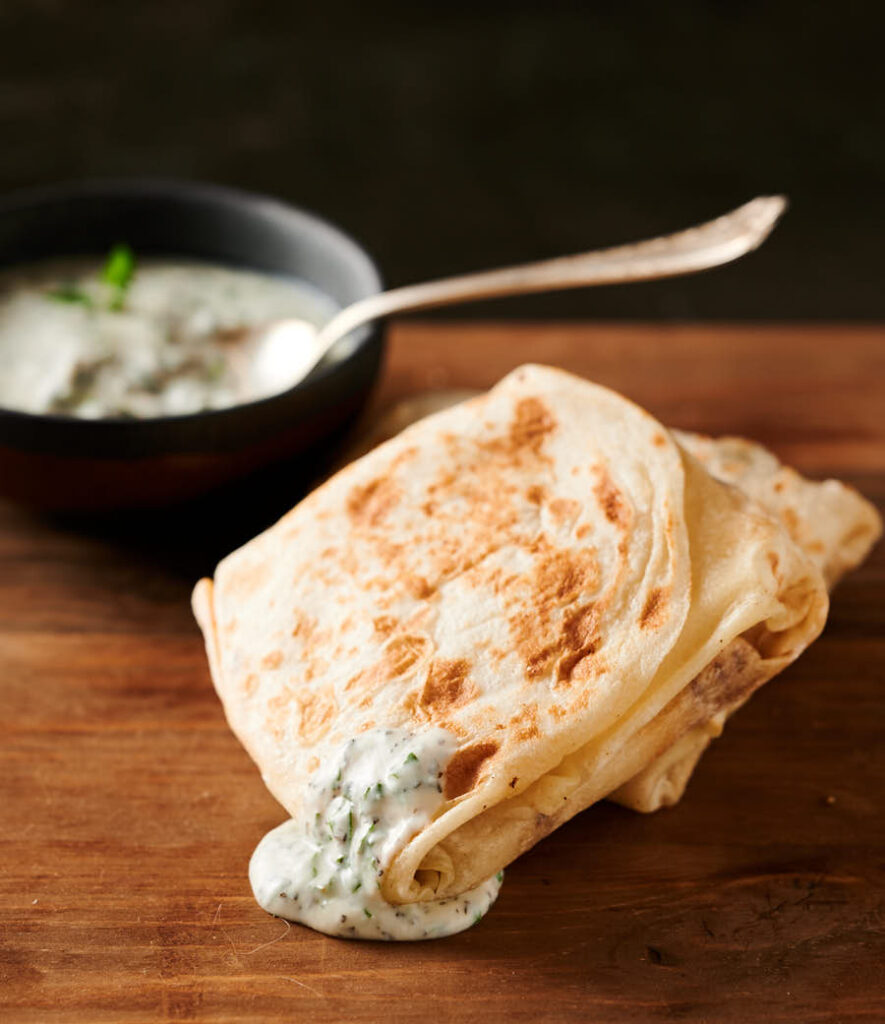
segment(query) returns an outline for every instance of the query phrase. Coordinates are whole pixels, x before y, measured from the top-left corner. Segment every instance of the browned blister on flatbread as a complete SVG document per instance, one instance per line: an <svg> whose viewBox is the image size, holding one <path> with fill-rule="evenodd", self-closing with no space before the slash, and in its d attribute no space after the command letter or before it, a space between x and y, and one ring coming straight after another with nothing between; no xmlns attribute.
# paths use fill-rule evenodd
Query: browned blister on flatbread
<svg viewBox="0 0 885 1024"><path fill-rule="evenodd" d="M517 369L487 394L422 420L337 473L274 526L220 563L213 584L203 581L195 592L195 608L207 638L213 677L231 725L259 766L268 787L295 814L312 769L348 738L370 729L442 727L458 738L458 750L445 771L443 805L435 818L406 844L384 875L383 894L394 903L458 893L489 876L570 816L626 783L694 726L710 708L690 697L692 682L718 670L721 704L741 699L760 673L771 675L794 659L822 628L828 603L821 573L779 524L736 489L717 482L653 417L610 391L546 367ZM717 662L730 645L756 630L765 640L754 648L758 671L749 683Z"/></svg>

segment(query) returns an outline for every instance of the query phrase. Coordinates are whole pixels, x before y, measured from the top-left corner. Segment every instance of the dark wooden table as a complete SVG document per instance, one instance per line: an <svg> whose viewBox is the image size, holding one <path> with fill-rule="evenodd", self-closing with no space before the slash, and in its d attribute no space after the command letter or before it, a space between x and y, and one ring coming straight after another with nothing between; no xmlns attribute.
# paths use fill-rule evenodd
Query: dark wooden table
<svg viewBox="0 0 885 1024"><path fill-rule="evenodd" d="M379 1021L871 1021L885 1018L883 691L885 655L885 547L837 590L827 630L813 648L742 710L704 759L681 806L649 817L601 804L566 825L511 867L496 909L474 930L438 943L393 945L340 942L266 916L250 896L245 870L254 842L283 816L224 722L187 603L193 580L221 554L294 501L298 477L289 471L265 492L257 488L183 512L88 523L46 519L0 503L0 1019L7 1022L196 1020ZM569 368L626 392L671 425L754 436L810 475L836 474L885 504L885 345L880 328L433 325L407 324L394 331L382 400L430 387L488 385L519 362L541 360Z"/></svg>

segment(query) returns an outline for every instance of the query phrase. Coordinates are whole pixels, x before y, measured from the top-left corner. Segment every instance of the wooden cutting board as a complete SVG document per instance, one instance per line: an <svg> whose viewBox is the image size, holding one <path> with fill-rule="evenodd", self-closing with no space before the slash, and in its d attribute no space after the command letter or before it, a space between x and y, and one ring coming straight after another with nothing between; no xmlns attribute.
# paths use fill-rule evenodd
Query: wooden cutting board
<svg viewBox="0 0 885 1024"><path fill-rule="evenodd" d="M0 503L0 1020L19 1021L654 1021L865 1021L885 1018L883 705L885 701L885 546L837 590L826 632L813 648L740 711L702 762L679 807L647 817L604 803L579 816L510 867L498 905L477 928L442 942L398 945L343 943L266 916L250 896L245 869L256 840L284 817L224 722L188 605L191 586L220 556L285 510L298 497L299 478L287 468L266 485L243 486L222 500L174 513L88 523L46 519ZM409 324L395 328L380 402L428 388L487 386L521 361L544 361L582 373L629 395L672 426L755 437L811 476L833 474L853 483L882 507L885 502L885 339L874 327L710 327Z"/></svg>

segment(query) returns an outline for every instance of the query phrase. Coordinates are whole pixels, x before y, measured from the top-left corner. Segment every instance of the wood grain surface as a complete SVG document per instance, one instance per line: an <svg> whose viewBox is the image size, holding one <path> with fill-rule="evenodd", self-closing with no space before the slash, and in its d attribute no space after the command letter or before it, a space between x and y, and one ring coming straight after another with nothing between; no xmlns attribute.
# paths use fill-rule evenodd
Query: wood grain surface
<svg viewBox="0 0 885 1024"><path fill-rule="evenodd" d="M319 463L300 471L290 467L184 510L101 521L49 519L0 503L0 1018L5 1022L104 1021L699 1021L870 1022L885 1018L883 672L885 661L885 548L836 590L827 631L812 649L739 712L703 760L679 807L647 817L604 803L579 816L510 867L498 905L477 928L444 941L420 944L346 943L273 919L256 907L245 872L255 841L284 817L224 722L188 605L192 582L226 552L292 504ZM627 393L672 426L753 436L811 475L837 474L885 505L885 345L880 328L805 327L483 326L407 323L395 329L379 403L430 387L486 386L519 363L535 359L572 369Z"/></svg>

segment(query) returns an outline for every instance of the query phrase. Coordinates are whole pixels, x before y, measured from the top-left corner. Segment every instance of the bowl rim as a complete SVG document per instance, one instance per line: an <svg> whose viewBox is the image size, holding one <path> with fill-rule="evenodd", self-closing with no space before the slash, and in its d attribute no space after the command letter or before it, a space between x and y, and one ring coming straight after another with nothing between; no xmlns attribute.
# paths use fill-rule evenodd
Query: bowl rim
<svg viewBox="0 0 885 1024"><path fill-rule="evenodd" d="M168 177L135 176L74 179L15 189L0 195L0 216L65 200L103 196L161 198L168 197L194 201L202 199L237 206L259 216L281 218L293 225L293 231L305 227L349 251L348 260L352 259L374 289L365 296L381 292L385 284L380 269L368 250L359 240L332 221L314 212L271 195L212 182ZM88 418L56 413L39 413L0 406L0 418L25 423L55 424L72 431L85 428L92 432L107 429L137 430L140 425L206 422L230 416L235 411L264 408L293 393L310 391L352 359L372 340L373 324L368 324L356 330L352 348L342 360L322 363L307 377L279 392L215 409L205 409L190 413L136 417L121 416ZM14 262L4 265L4 269L22 265Z"/></svg>

